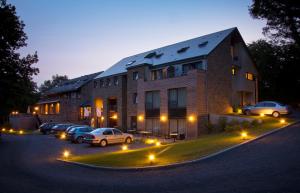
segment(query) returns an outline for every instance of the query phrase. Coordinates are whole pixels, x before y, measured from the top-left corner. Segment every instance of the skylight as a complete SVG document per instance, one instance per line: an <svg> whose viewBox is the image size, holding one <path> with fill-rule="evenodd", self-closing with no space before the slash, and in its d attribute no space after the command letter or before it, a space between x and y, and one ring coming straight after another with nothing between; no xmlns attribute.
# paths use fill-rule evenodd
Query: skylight
<svg viewBox="0 0 300 193"><path fill-rule="evenodd" d="M189 49L189 46L185 47L184 47L178 50L177 49L177 53L182 53Z"/></svg>
<svg viewBox="0 0 300 193"><path fill-rule="evenodd" d="M148 53L144 58L148 58L149 59L155 56L156 56L156 52L150 52L152 53Z"/></svg>
<svg viewBox="0 0 300 193"><path fill-rule="evenodd" d="M128 66L129 66L136 62L135 60L129 62L125 65Z"/></svg>
<svg viewBox="0 0 300 193"><path fill-rule="evenodd" d="M158 54L156 54L156 56L154 57L159 58L164 54L162 53Z"/></svg>
<svg viewBox="0 0 300 193"><path fill-rule="evenodd" d="M198 45L200 48L202 47L205 47L208 43L208 41L205 41L201 43Z"/></svg>

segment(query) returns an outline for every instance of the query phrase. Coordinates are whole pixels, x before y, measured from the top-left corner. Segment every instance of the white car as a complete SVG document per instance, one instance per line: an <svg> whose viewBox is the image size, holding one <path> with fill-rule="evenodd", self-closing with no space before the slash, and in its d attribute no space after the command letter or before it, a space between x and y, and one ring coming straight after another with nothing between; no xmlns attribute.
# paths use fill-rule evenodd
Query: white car
<svg viewBox="0 0 300 193"><path fill-rule="evenodd" d="M133 140L133 135L125 133L117 129L113 128L98 128L87 134L84 137L84 142L87 143L92 144L90 145L98 144L103 147L104 147L108 144L123 143L131 143Z"/></svg>

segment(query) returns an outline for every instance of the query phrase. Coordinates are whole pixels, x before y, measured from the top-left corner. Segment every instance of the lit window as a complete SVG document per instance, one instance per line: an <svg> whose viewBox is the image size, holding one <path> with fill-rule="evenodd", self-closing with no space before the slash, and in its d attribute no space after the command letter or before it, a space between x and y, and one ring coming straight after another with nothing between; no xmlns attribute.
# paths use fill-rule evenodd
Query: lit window
<svg viewBox="0 0 300 193"><path fill-rule="evenodd" d="M246 79L249 80L254 80L254 75L251 73L247 72L245 75Z"/></svg>
<svg viewBox="0 0 300 193"><path fill-rule="evenodd" d="M236 68L234 67L232 67L232 75L235 76L236 74Z"/></svg>
<svg viewBox="0 0 300 193"><path fill-rule="evenodd" d="M59 114L60 112L60 103L56 103L56 114Z"/></svg>
<svg viewBox="0 0 300 193"><path fill-rule="evenodd" d="M138 80L139 76L138 72L136 71L137 72L133 72L133 80Z"/></svg>

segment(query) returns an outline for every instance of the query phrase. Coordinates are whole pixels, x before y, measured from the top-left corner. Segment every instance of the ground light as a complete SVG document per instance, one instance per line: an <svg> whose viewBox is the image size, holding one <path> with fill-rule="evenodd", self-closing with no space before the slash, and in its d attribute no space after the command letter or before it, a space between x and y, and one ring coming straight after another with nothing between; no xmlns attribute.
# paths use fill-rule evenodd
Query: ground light
<svg viewBox="0 0 300 193"><path fill-rule="evenodd" d="M151 164L152 163L153 163L155 159L155 155L154 154L150 154L149 153L148 158Z"/></svg>
<svg viewBox="0 0 300 193"><path fill-rule="evenodd" d="M162 143L158 141L154 144L157 146L160 146L161 144Z"/></svg>
<svg viewBox="0 0 300 193"><path fill-rule="evenodd" d="M247 139L248 135L248 133L244 131L242 132L241 133L241 137L243 140Z"/></svg>
<svg viewBox="0 0 300 193"><path fill-rule="evenodd" d="M123 145L122 148L123 152L124 151L128 150L128 146L127 145Z"/></svg>
<svg viewBox="0 0 300 193"><path fill-rule="evenodd" d="M284 124L286 122L285 119L281 119L280 122L282 124Z"/></svg>
<svg viewBox="0 0 300 193"><path fill-rule="evenodd" d="M5 132L7 130L4 128L2 128L2 131Z"/></svg>
<svg viewBox="0 0 300 193"><path fill-rule="evenodd" d="M154 144L156 140L154 139L148 139L144 142L147 144Z"/></svg>
<svg viewBox="0 0 300 193"><path fill-rule="evenodd" d="M70 155L70 152L66 150L63 152L63 157L66 159L68 159Z"/></svg>
<svg viewBox="0 0 300 193"><path fill-rule="evenodd" d="M15 131L12 129L10 129L9 132L12 133Z"/></svg>
<svg viewBox="0 0 300 193"><path fill-rule="evenodd" d="M66 134L64 133L63 132L60 136L60 139L65 139L66 138Z"/></svg>
<svg viewBox="0 0 300 193"><path fill-rule="evenodd" d="M19 134L23 134L24 133L22 129L21 131L20 129Z"/></svg>
<svg viewBox="0 0 300 193"><path fill-rule="evenodd" d="M266 114L260 113L260 117L264 117L265 115Z"/></svg>

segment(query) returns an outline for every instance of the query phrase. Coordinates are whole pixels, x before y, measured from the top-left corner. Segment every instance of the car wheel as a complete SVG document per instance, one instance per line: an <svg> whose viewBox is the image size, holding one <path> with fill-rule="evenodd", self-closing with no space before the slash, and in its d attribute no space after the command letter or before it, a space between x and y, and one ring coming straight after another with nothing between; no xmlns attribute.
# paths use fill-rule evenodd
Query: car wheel
<svg viewBox="0 0 300 193"><path fill-rule="evenodd" d="M251 115L251 114L250 110L245 110L245 115L249 115L247 116Z"/></svg>
<svg viewBox="0 0 300 193"><path fill-rule="evenodd" d="M107 141L105 140L101 140L100 142L100 146L103 147L107 146Z"/></svg>
<svg viewBox="0 0 300 193"><path fill-rule="evenodd" d="M280 115L280 113L276 111L272 113L272 116L276 118L278 118Z"/></svg>
<svg viewBox="0 0 300 193"><path fill-rule="evenodd" d="M79 136L78 138L77 136L76 142L80 144L83 143L83 137Z"/></svg>
<svg viewBox="0 0 300 193"><path fill-rule="evenodd" d="M125 143L130 144L132 141L133 140L129 137L127 137L125 141Z"/></svg>

